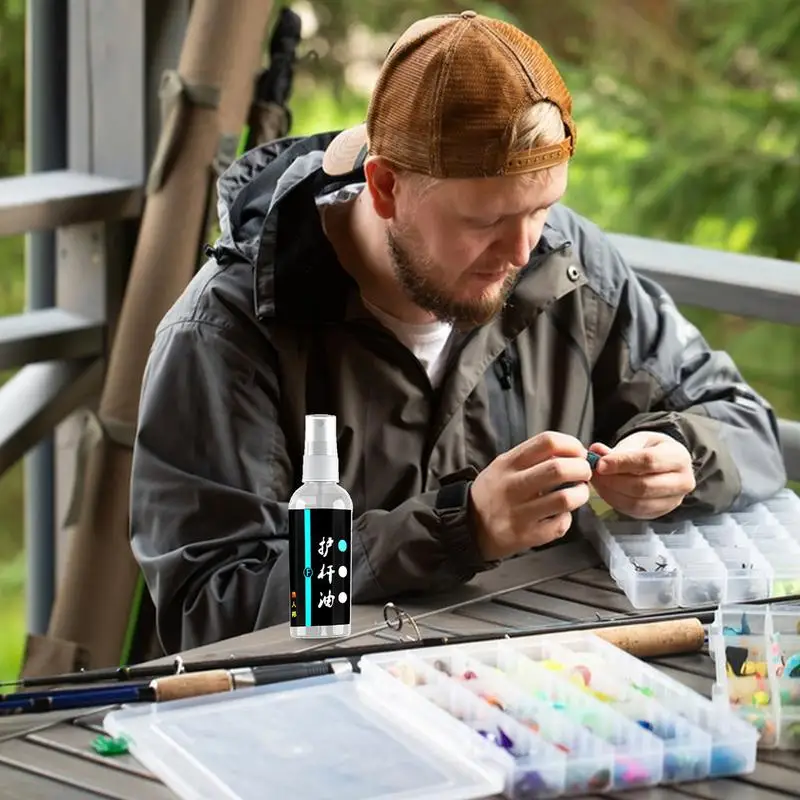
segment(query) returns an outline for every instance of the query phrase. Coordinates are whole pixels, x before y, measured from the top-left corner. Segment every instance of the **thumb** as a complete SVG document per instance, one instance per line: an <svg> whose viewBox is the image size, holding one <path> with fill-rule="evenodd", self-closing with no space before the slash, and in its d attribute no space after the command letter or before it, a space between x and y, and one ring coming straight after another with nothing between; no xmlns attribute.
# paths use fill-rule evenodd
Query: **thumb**
<svg viewBox="0 0 800 800"><path fill-rule="evenodd" d="M602 460L597 464L596 473L601 476L628 471L630 459L636 460L644 444L634 436L623 438L612 449L602 443L598 446L604 449L598 452Z"/></svg>
<svg viewBox="0 0 800 800"><path fill-rule="evenodd" d="M602 457L609 454L612 450L608 446L602 443L597 442L592 444L589 448L590 451Z"/></svg>

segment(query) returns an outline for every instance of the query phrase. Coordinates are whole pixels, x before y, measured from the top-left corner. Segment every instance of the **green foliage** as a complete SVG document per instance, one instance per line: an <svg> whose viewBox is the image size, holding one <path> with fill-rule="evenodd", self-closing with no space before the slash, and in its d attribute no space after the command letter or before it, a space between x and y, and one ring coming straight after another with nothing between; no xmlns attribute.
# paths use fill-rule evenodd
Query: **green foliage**
<svg viewBox="0 0 800 800"><path fill-rule="evenodd" d="M23 167L24 114L25 0L0 0L0 84L3 88L3 95L0 101L0 176L20 173Z"/></svg>
<svg viewBox="0 0 800 800"><path fill-rule="evenodd" d="M0 316L15 313L19 313L24 309L25 301L24 237L6 237L0 239Z"/></svg>
<svg viewBox="0 0 800 800"><path fill-rule="evenodd" d="M22 550L23 532L23 466L19 464L0 477L0 681L13 677L18 671L24 639L24 558ZM0 0L0 85L4 88L0 100L0 177L18 174L24 170L24 108L25 0ZM24 262L24 239L20 237L0 238L0 316L23 311L25 297ZM11 374L0 372L0 387Z"/></svg>
<svg viewBox="0 0 800 800"><path fill-rule="evenodd" d="M307 135L328 130L336 130L359 124L363 120L367 105L364 97L346 88L342 88L335 92L329 88L319 87L311 91L296 93L291 104L294 117L291 135Z"/></svg>
<svg viewBox="0 0 800 800"><path fill-rule="evenodd" d="M636 191L626 222L628 227L653 237L684 241L699 239L699 225L713 219L721 238L737 238L749 251L794 261L800 254L800 155L800 50L794 45L800 37L800 7L792 0L771 0L769 7L742 0L687 1L675 4L680 35L667 36L654 24L638 19L638 70L628 70L604 38L589 50L598 70L582 84L596 90L587 94L586 112L603 118L606 126L647 144L635 159L620 159L618 181ZM599 158L614 164L611 152Z"/></svg>
<svg viewBox="0 0 800 800"><path fill-rule="evenodd" d="M575 97L580 144L573 170L592 183L612 182L612 199L603 193L590 196L594 218L613 219L611 228L669 240L708 244L794 260L800 251L800 143L800 36L800 8L794 0L773 0L767 5L741 0L564 0L557 4L526 3L521 0L458 2L454 0L411 0L401 5L363 0L317 0L312 3L320 28L308 45L323 52L312 72L342 86L345 62L354 56L343 42L353 24L384 34L386 47L411 21L427 14L474 9L513 22L540 40L561 68ZM594 137L599 130L605 132L602 143Z"/></svg>
<svg viewBox="0 0 800 800"><path fill-rule="evenodd" d="M24 602L23 598L24 574L23 554L20 550L11 560L4 562L0 553L0 681L12 679L18 673L24 641ZM0 494L0 502L4 502L8 499ZM0 516L5 511L5 507L0 505Z"/></svg>

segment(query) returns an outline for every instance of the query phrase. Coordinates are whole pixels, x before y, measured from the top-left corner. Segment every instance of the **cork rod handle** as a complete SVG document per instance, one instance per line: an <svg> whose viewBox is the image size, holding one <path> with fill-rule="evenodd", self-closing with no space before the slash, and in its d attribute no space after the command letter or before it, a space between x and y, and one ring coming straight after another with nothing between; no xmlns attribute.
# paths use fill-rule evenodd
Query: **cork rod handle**
<svg viewBox="0 0 800 800"><path fill-rule="evenodd" d="M705 642L705 630L699 619L674 620L595 629L593 633L632 655L642 658L657 657L695 652L701 650Z"/></svg>
<svg viewBox="0 0 800 800"><path fill-rule="evenodd" d="M194 673L187 673L156 679L152 684L158 702L230 691L234 688L232 677L228 671L220 669Z"/></svg>

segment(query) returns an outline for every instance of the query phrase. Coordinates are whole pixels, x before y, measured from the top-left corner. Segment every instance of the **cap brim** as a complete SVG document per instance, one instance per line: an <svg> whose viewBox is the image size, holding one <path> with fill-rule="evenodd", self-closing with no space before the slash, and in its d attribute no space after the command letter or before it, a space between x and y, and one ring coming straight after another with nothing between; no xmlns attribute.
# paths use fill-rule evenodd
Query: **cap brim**
<svg viewBox="0 0 800 800"><path fill-rule="evenodd" d="M366 124L362 124L343 131L334 138L324 153L322 164L323 171L330 176L337 176L346 174L351 172L362 164L367 154L367 141Z"/></svg>

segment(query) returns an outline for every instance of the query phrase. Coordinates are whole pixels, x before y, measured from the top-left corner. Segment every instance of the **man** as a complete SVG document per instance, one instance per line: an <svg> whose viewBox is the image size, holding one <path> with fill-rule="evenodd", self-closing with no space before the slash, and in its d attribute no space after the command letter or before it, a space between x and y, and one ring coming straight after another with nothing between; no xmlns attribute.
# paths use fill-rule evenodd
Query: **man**
<svg viewBox="0 0 800 800"><path fill-rule="evenodd" d="M341 482L354 500L353 601L385 601L404 593L449 590L514 554L555 541L570 528L573 512L588 501L590 483L616 510L641 518L739 507L779 490L785 479L772 409L745 383L727 355L712 351L658 286L633 274L599 230L560 204L577 138L569 94L553 64L536 43L511 25L466 12L418 21L394 44L376 84L365 126L341 133L282 141L246 154L220 181L222 235L208 261L159 327L146 371L132 479L132 545L156 605L159 635L168 652L288 621L287 502L301 478L305 413L329 413L337 416ZM603 456L594 477L586 461L587 448Z"/></svg>

